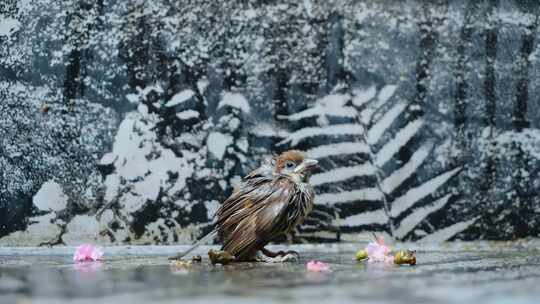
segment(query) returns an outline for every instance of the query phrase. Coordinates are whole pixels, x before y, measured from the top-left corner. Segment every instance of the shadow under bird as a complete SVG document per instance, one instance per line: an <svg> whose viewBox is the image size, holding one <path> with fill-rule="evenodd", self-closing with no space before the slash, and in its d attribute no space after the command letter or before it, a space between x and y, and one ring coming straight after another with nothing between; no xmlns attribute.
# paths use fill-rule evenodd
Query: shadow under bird
<svg viewBox="0 0 540 304"><path fill-rule="evenodd" d="M217 235L222 242L222 250L233 255L236 261L255 261L259 251L270 258L283 257L289 254L299 255L295 251L281 252L273 252L264 248L267 244L281 235L289 233L299 224L301 224L306 216L313 208L315 192L309 182L312 170L317 166L317 160L305 158L304 152L296 150L289 150L267 161L243 178L232 194L221 206L217 212L214 221L214 229L185 252L179 254L175 259L181 259L203 243L212 239Z"/></svg>

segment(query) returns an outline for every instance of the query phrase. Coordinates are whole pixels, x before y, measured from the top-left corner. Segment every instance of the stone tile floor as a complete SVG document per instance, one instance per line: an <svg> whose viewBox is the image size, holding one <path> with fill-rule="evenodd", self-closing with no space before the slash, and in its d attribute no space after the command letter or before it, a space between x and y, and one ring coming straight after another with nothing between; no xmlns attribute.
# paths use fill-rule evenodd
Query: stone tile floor
<svg viewBox="0 0 540 304"><path fill-rule="evenodd" d="M137 246L105 247L106 262L80 265L74 264L71 259L74 247L36 248L0 248L0 303L192 303L320 303L492 303L540 303L540 242L535 240L510 243L449 243L442 245L410 244L397 244L392 248L410 248L417 249L418 266L395 266L353 261L355 249L363 248L366 244L301 245L289 247L274 246L274 249L294 249L302 254L299 263L272 264L268 263L242 263L224 266L210 266L204 253L215 246L206 246L194 252L203 255L203 263L187 269L174 267L166 258L187 247L184 246ZM313 273L306 270L305 264L310 258L329 262L333 271L328 273Z"/></svg>

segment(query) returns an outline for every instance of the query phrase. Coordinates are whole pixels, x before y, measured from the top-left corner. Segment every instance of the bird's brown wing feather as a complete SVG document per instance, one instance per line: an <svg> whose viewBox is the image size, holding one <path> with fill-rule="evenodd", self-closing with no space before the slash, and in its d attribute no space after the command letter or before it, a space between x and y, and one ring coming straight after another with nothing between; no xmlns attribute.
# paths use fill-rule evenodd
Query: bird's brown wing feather
<svg viewBox="0 0 540 304"><path fill-rule="evenodd" d="M271 162L270 160L266 160L261 166L255 169L245 176L242 179L243 182L248 182L251 180L258 178L272 178L273 174L273 168L270 163Z"/></svg>
<svg viewBox="0 0 540 304"><path fill-rule="evenodd" d="M227 200L221 205L216 214L217 219L216 224L220 229L226 224L225 221L230 222L231 216L235 215L237 219L244 207L254 204L256 200L262 201L266 194L264 185L271 183L273 179L270 177L255 176L255 177L241 181L242 182Z"/></svg>
<svg viewBox="0 0 540 304"><path fill-rule="evenodd" d="M224 242L223 249L234 255L240 260L251 259L258 251L279 234L285 232L286 228L284 213L288 205L293 189L292 183L284 178L257 177L243 182L241 187L226 200L217 213L217 225L220 235Z"/></svg>

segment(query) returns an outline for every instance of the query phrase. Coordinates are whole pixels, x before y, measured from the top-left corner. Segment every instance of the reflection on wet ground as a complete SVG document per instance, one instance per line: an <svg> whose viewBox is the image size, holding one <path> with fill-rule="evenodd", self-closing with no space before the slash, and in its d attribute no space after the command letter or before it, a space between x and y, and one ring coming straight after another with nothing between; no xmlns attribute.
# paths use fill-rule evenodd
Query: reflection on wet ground
<svg viewBox="0 0 540 304"><path fill-rule="evenodd" d="M106 261L99 263L73 264L71 259L72 247L44 248L0 248L0 303L149 303L202 302L229 303L308 302L405 303L536 303L540 297L540 254L538 246L518 244L484 244L478 247L475 243L455 244L449 246L417 246L418 266L395 266L353 261L354 250L362 245L339 245L297 246L289 248L301 252L301 260L297 263L274 264L262 263L245 263L222 266L209 266L207 257L202 254L211 247L202 248L196 253L204 256L203 262L189 267L176 267L168 262L167 257L184 248L179 246L105 247ZM313 273L306 270L305 263L311 259L321 260L330 264L332 271L325 273Z"/></svg>

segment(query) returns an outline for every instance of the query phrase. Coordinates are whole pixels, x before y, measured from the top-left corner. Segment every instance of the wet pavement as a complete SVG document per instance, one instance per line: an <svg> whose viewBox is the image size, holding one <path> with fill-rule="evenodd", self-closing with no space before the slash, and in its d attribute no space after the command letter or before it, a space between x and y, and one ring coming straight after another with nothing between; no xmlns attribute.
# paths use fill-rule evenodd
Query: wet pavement
<svg viewBox="0 0 540 304"><path fill-rule="evenodd" d="M203 255L203 262L187 268L174 266L166 259L186 246L158 246L104 247L106 261L99 263L75 264L71 260L74 247L38 248L0 248L0 303L181 303L290 303L294 302L361 303L538 303L540 296L540 249L538 240L515 243L454 243L442 245L410 244L396 244L393 248L417 248L417 266L399 266L353 261L354 252L366 244L354 244L304 245L289 247L276 246L272 249L294 249L302 254L298 263L242 263L224 266L209 266L207 256ZM325 273L307 272L305 264L310 258L328 262L333 271ZM205 246L194 253L202 255L213 246Z"/></svg>

